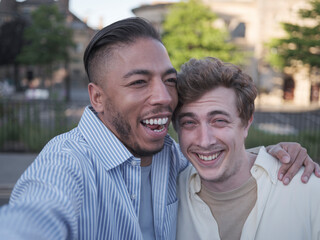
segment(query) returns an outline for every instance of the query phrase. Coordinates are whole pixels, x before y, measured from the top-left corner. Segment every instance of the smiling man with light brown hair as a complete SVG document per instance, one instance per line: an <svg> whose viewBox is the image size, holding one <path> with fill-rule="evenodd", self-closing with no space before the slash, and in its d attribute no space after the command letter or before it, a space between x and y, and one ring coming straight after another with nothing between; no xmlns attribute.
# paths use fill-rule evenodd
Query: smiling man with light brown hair
<svg viewBox="0 0 320 240"><path fill-rule="evenodd" d="M200 60L192 59L183 65L179 74L177 86L179 97L179 104L175 112L174 125L178 133L181 152L193 164L180 174L178 191L180 199L178 214L178 222L177 239L241 239L245 240L250 239L320 239L320 181L315 176L311 176L309 183L305 186L296 176L288 186L284 186L276 177L281 165L262 147L257 155L247 152L245 148L245 141L254 115L254 101L257 95L257 90L250 76L234 65L225 63L217 59L208 57ZM317 174L319 177L319 165L317 165ZM302 168L297 176L302 176Z"/></svg>

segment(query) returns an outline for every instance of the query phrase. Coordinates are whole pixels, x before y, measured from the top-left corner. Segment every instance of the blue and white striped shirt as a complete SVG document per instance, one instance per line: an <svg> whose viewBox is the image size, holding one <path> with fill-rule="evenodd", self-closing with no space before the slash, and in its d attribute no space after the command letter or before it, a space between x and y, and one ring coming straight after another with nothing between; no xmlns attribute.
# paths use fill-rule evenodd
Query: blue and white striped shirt
<svg viewBox="0 0 320 240"><path fill-rule="evenodd" d="M12 193L9 204L0 209L0 239L91 239L113 239L117 240L126 239L142 239L138 218L140 198L141 177L140 159L134 157L116 137L102 123L91 109L87 106L77 128L58 136L51 140L44 148L34 162L25 172L18 181ZM187 166L187 161L183 158L178 145L167 135L162 151L153 156L152 167L152 191L154 218L154 223L156 239L175 239L176 229L177 209L176 182L178 174Z"/></svg>

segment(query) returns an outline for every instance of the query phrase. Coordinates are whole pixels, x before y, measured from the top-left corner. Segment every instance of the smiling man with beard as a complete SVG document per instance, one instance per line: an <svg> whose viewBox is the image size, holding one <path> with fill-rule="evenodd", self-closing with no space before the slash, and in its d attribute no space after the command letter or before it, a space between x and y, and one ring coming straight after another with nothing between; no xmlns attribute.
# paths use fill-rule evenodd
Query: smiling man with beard
<svg viewBox="0 0 320 240"><path fill-rule="evenodd" d="M178 202L176 194L176 182L178 175L188 164L181 154L177 143L167 134L172 115L178 101L176 86L177 77L166 50L154 28L147 22L139 18L129 18L114 23L99 31L88 45L84 58L85 67L90 81L88 88L91 104L85 110L77 127L69 132L56 137L47 144L34 162L19 179L12 193L9 204L0 209L0 239L106 239L110 240L129 239L175 239ZM288 151L292 157L292 161L296 164L288 173L289 179L300 167L303 161L307 166L305 174L309 177L315 168L313 162L298 144L287 144ZM288 156L278 145L273 152L281 157Z"/></svg>

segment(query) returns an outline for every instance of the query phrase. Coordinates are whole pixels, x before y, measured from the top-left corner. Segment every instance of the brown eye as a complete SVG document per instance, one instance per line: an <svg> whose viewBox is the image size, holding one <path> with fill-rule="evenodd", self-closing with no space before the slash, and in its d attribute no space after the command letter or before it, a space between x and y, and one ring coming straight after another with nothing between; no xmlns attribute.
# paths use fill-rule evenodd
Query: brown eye
<svg viewBox="0 0 320 240"><path fill-rule="evenodd" d="M144 84L147 82L144 80L137 80L132 82L131 81L130 86L139 86Z"/></svg>
<svg viewBox="0 0 320 240"><path fill-rule="evenodd" d="M166 79L165 81L168 85L175 86L176 86L177 80L176 78L168 78L170 79Z"/></svg>

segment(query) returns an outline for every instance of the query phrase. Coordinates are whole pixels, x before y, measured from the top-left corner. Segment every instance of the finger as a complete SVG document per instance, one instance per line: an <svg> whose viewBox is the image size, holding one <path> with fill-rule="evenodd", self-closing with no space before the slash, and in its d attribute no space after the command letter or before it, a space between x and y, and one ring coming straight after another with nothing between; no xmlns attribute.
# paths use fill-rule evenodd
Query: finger
<svg viewBox="0 0 320 240"><path fill-rule="evenodd" d="M289 184L292 179L296 174L299 170L306 159L309 158L309 157L305 148L301 147L301 148L298 154L295 159L293 159L294 161L291 166L290 166L288 170L284 175L283 180L282 180L285 185Z"/></svg>
<svg viewBox="0 0 320 240"><path fill-rule="evenodd" d="M309 156L308 156L304 162L305 168L303 173L301 177L301 179L303 183L307 183L311 175L316 169L316 162L315 164Z"/></svg>
<svg viewBox="0 0 320 240"><path fill-rule="evenodd" d="M290 163L290 155L288 153L285 145L278 144L273 146L272 147L268 152L273 156L280 160L280 162L282 162L284 164Z"/></svg>
<svg viewBox="0 0 320 240"><path fill-rule="evenodd" d="M282 181L289 168L292 166L292 163L288 163L290 164L281 164L280 168L278 172L278 178L281 182Z"/></svg>

